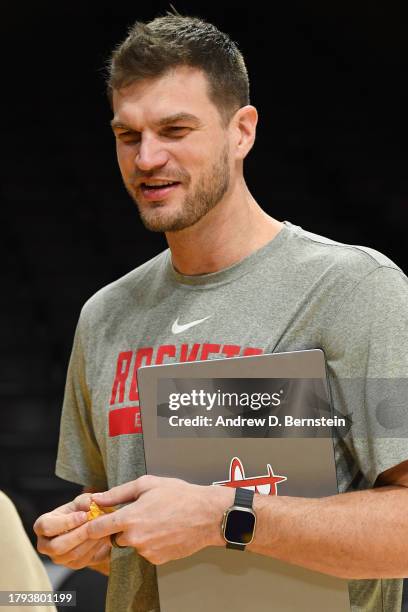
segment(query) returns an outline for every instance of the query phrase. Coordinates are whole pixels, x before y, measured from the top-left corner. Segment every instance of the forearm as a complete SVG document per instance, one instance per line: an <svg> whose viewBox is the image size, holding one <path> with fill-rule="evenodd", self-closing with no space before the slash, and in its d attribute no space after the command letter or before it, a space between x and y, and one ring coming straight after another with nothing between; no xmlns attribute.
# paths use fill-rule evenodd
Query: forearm
<svg viewBox="0 0 408 612"><path fill-rule="evenodd" d="M271 497L255 495L254 506L257 516L257 526L255 539L247 549L320 572L347 579L384 578L404 577L408 575L408 489L404 487L382 487L366 491L342 494L320 499L311 499L288 497Z"/></svg>

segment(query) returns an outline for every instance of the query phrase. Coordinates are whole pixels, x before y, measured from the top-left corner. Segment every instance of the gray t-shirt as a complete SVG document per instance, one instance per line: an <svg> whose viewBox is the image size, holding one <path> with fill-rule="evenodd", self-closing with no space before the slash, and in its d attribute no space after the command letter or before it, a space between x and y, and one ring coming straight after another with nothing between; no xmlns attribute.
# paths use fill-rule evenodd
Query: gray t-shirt
<svg viewBox="0 0 408 612"><path fill-rule="evenodd" d="M408 379L408 280L397 266L385 256L371 249L337 243L285 222L282 230L272 241L233 266L215 273L196 276L181 275L172 267L170 251L166 251L96 293L83 307L76 331L65 391L56 474L62 478L102 490L135 479L145 472L136 373L141 365L238 356L322 347L326 355L329 381L335 411L353 413L365 435L354 438L352 432L336 444L336 464L339 492L371 488L380 473L408 458L408 446L403 438L373 436L377 403L366 382L378 379ZM106 610L149 612L158 608L155 568L130 549L113 549ZM365 580L349 582L353 612L396 612L401 610L402 580ZM350 396L350 380L358 381L358 390ZM387 417L392 409L383 403L380 408ZM200 323L186 329L182 325L202 319Z"/></svg>

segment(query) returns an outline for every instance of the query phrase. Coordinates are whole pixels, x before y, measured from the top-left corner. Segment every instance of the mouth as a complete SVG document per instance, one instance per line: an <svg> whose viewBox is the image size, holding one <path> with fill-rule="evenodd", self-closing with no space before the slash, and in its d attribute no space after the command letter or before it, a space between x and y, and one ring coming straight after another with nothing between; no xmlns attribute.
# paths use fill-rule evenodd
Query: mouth
<svg viewBox="0 0 408 612"><path fill-rule="evenodd" d="M140 186L141 191L144 197L145 198L150 201L154 201L161 200L165 198L176 189L182 183L175 181L169 181L168 183L161 185L157 185L145 183L141 183Z"/></svg>

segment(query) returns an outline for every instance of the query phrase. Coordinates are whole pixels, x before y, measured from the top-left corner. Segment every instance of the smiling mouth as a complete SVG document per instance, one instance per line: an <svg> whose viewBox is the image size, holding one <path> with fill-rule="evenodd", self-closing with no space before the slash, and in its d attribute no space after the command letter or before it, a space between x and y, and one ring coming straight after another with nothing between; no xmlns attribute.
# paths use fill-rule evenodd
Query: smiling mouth
<svg viewBox="0 0 408 612"><path fill-rule="evenodd" d="M164 185L149 185L145 183L140 183L140 188L143 195L148 201L160 200L165 198L182 183L176 181L174 182L170 182Z"/></svg>
<svg viewBox="0 0 408 612"><path fill-rule="evenodd" d="M179 184L179 182L177 181L169 181L168 183L164 184L160 184L154 185L156 184L141 183L140 185L140 189L149 191L156 190L165 189L172 186Z"/></svg>

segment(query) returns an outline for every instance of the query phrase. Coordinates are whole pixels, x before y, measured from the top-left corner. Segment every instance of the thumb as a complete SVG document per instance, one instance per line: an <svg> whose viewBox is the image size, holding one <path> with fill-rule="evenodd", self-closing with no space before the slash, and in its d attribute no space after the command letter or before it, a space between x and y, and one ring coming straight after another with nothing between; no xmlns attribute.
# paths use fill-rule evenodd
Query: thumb
<svg viewBox="0 0 408 612"><path fill-rule="evenodd" d="M116 505L131 502L137 500L140 495L148 489L153 487L158 479L151 476L143 476L138 479L123 484L115 487L105 492L92 493L92 500L102 507Z"/></svg>

